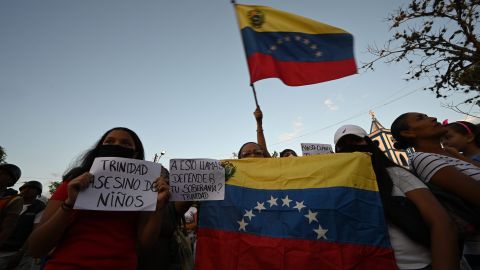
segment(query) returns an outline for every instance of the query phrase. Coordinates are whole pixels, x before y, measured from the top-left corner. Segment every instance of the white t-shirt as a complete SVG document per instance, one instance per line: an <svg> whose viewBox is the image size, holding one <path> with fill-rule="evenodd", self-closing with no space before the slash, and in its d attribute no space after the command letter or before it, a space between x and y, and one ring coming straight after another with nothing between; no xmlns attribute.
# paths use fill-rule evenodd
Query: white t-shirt
<svg viewBox="0 0 480 270"><path fill-rule="evenodd" d="M463 173L477 181L480 181L480 168L470 163L455 158L434 153L416 152L412 156L410 162L411 167L424 182L429 182L434 175L442 168L449 166L454 166L459 171ZM480 254L480 235L475 235L467 238L464 247L464 254Z"/></svg>
<svg viewBox="0 0 480 270"><path fill-rule="evenodd" d="M410 239L401 229L394 225L389 223L388 226L390 241L395 255L397 266L401 269L418 269L423 268L430 264L431 264L431 254L429 248L423 246ZM416 176L404 169L399 167L388 167L387 171L393 183L392 196L406 196L405 193L418 189L428 189L425 184L420 181Z"/></svg>

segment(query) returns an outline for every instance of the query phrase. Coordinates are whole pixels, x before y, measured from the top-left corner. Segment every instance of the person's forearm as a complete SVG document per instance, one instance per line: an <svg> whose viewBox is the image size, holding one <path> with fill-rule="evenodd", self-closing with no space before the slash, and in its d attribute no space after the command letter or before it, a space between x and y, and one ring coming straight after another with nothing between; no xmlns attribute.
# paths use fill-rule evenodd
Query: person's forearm
<svg viewBox="0 0 480 270"><path fill-rule="evenodd" d="M431 245L432 265L432 269L451 270L455 269L459 269L459 264L460 258L458 248L458 241L456 232L456 228L452 221L447 222L442 222L444 223L437 222L430 228L431 232Z"/></svg>
<svg viewBox="0 0 480 270"><path fill-rule="evenodd" d="M270 154L267 148L267 146L265 138L263 131L262 124L261 122L257 122L257 142L262 148L266 155L270 156Z"/></svg>
<svg viewBox="0 0 480 270"><path fill-rule="evenodd" d="M155 242L158 239L161 229L162 222L164 214L164 211L168 211L167 207L149 213L148 212L142 213L141 221L139 227L138 231L139 243L142 248L150 248Z"/></svg>
<svg viewBox="0 0 480 270"><path fill-rule="evenodd" d="M62 236L63 235L69 221L69 218L73 210L67 208L63 208L62 208L61 204L51 217L42 224L39 225L31 234L28 240L28 250L27 252L31 257L38 258L47 254L55 247Z"/></svg>

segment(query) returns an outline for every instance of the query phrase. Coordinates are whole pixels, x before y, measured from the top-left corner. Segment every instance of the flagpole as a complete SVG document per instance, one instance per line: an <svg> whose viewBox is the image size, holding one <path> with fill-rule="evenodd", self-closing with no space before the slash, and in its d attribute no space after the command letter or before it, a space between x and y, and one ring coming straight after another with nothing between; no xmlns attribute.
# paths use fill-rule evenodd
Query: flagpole
<svg viewBox="0 0 480 270"><path fill-rule="evenodd" d="M253 83L249 86L251 86L253 93L255 101L256 107L259 108L259 106L258 102L255 88Z"/></svg>

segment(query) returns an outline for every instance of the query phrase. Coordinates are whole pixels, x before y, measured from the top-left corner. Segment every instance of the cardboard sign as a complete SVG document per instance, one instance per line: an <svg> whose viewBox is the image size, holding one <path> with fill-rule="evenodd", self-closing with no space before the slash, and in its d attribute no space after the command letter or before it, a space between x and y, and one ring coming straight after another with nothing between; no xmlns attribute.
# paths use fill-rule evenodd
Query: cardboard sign
<svg viewBox="0 0 480 270"><path fill-rule="evenodd" d="M79 193L74 207L75 209L109 211L154 211L156 207L156 203L157 193L154 189L153 184L160 175L162 165L157 163L141 160L113 157L103 157L95 159L90 171L94 178L89 187L83 191Z"/></svg>
<svg viewBox="0 0 480 270"><path fill-rule="evenodd" d="M301 143L302 153L303 156L316 155L320 154L324 154L333 153L332 146L329 144L306 143Z"/></svg>
<svg viewBox="0 0 480 270"><path fill-rule="evenodd" d="M209 159L170 159L170 175L169 179L172 195L170 199L172 201L194 201L223 200L225 195L225 169L221 166L221 162L219 160Z"/></svg>

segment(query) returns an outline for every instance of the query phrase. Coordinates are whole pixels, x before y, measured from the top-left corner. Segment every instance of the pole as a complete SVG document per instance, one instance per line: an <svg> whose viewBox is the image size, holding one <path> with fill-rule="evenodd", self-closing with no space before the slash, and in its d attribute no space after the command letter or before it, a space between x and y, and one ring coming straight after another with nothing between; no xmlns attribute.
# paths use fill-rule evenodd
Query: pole
<svg viewBox="0 0 480 270"><path fill-rule="evenodd" d="M253 83L249 86L251 86L253 93L255 101L256 107L259 108L259 106L258 102L255 88Z"/></svg>

